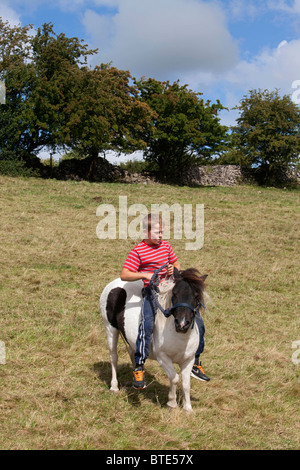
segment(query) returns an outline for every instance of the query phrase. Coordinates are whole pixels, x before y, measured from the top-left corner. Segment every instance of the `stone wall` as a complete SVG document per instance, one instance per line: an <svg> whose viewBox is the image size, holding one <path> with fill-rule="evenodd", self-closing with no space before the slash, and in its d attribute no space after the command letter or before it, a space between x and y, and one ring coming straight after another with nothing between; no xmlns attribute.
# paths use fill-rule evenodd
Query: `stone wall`
<svg viewBox="0 0 300 470"><path fill-rule="evenodd" d="M108 161L99 157L95 160L88 158L80 160L76 159L64 160L56 167L51 170L47 167L41 165L44 169L40 174L45 177L53 177L59 179L85 180L97 182L115 182L132 183L155 184L156 180L149 174L132 173L108 162ZM194 186L231 186L248 183L254 183L259 181L259 175L256 170L243 169L238 165L220 165L208 166L195 166L188 169L182 174L182 178L178 183L179 185ZM280 173L277 178L278 182L285 184L295 181L300 182L300 172L292 171Z"/></svg>
<svg viewBox="0 0 300 470"><path fill-rule="evenodd" d="M58 179L71 180L86 180L94 182L113 182L132 183L155 184L156 182L149 174L131 173L129 171L121 169L118 165L113 165L102 157L98 157L95 161L91 158L80 159L68 159L61 161L57 167L54 167L51 172L48 166L47 173L44 174L45 177L53 177Z"/></svg>
<svg viewBox="0 0 300 470"><path fill-rule="evenodd" d="M138 173L131 173L127 170L123 170L123 173L119 180L120 181L124 183L134 183L151 184L155 184L158 182L148 173L142 173L144 174Z"/></svg>
<svg viewBox="0 0 300 470"><path fill-rule="evenodd" d="M183 184L187 185L196 186L233 186L241 183L246 181L250 179L250 175L246 175L238 165L216 165L214 166L196 166L192 167L185 172L183 176Z"/></svg>
<svg viewBox="0 0 300 470"><path fill-rule="evenodd" d="M238 165L216 165L214 166L195 166L190 168L183 174L182 181L183 184L189 186L231 186L250 183L254 184L260 180L260 174L258 169L248 169L242 168ZM274 175L277 184L300 183L300 171L294 170L283 170Z"/></svg>

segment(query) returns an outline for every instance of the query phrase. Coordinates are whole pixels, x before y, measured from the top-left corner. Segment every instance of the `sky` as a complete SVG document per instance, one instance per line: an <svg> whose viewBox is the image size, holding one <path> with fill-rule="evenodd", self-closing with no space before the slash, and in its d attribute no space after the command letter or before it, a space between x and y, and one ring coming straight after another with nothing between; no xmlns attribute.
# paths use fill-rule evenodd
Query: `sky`
<svg viewBox="0 0 300 470"><path fill-rule="evenodd" d="M215 102L218 98L229 111L221 111L221 123L230 126L234 124L239 112L233 109L251 89L279 90L281 94L290 94L294 102L300 103L300 0L111 0L53 0L46 2L39 0L0 0L0 17L13 25L20 24L24 26L32 23L35 29L47 22L53 23L55 32L82 39L92 48L98 48L98 53L91 58L91 66L110 62L119 69L129 70L132 76L138 79L143 77L172 82L178 80L194 91L203 93L203 98Z"/></svg>

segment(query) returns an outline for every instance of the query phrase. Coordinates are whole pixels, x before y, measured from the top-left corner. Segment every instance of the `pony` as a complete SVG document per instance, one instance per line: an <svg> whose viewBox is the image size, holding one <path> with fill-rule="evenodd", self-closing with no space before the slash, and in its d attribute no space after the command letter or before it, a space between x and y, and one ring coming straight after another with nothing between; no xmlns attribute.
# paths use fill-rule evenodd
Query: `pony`
<svg viewBox="0 0 300 470"><path fill-rule="evenodd" d="M204 308L205 276L201 276L197 269L190 268L180 272L174 267L173 279L161 281L158 287L158 296L154 293L158 306L155 318L155 322L149 359L157 360L168 376L170 383L167 406L175 409L177 405L176 390L179 377L173 364L178 364L181 370L183 394L183 409L191 413L192 409L190 398L190 375L199 341L199 332L195 319L195 315L199 314L199 309ZM118 337L120 332L128 345L128 351L134 368L135 365L134 356L141 314L143 281L136 281L126 282L118 278L108 284L104 289L100 297L100 308L106 331L111 367L111 391L118 392L117 367L118 356L117 349Z"/></svg>

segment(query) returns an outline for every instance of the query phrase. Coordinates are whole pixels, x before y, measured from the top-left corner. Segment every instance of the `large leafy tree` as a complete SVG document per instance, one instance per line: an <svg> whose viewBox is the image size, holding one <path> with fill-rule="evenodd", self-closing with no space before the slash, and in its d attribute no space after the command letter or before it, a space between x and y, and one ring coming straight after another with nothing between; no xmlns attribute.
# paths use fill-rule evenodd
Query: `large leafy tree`
<svg viewBox="0 0 300 470"><path fill-rule="evenodd" d="M6 86L6 104L0 107L1 137L0 145L1 157L6 159L8 155L18 159L29 158L45 146L52 149L65 143L65 127L68 120L68 105L75 97L73 91L76 75L81 66L86 64L87 58L92 52L76 38L66 38L64 34L56 35L51 24L44 24L33 36L31 25L23 27L19 26L12 27L0 19L0 51L1 55L0 70L0 79L4 81Z"/></svg>
<svg viewBox="0 0 300 470"><path fill-rule="evenodd" d="M5 104L0 105L0 154L1 160L16 160L27 152L27 137L28 133L27 116L28 109L26 100L29 92L33 74L33 67L30 61L30 52L31 48L29 31L31 27L30 25L25 27L17 26L11 27L8 22L4 22L0 17L0 80L5 83L6 91L6 95Z"/></svg>
<svg viewBox="0 0 300 470"><path fill-rule="evenodd" d="M31 113L29 121L30 125L30 133L33 147L38 148L45 146L52 150L64 145L68 144L66 137L66 126L70 119L70 112L72 102L77 100L76 91L78 76L82 67L86 67L88 57L96 51L89 50L86 45L76 38L68 38L62 33L57 35L53 29L53 25L49 23L38 29L32 40L32 57L35 73L28 99L28 103Z"/></svg>
<svg viewBox="0 0 300 470"><path fill-rule="evenodd" d="M243 166L258 167L264 181L269 181L275 178L276 173L292 164L299 162L300 144L300 109L291 99L288 95L280 96L278 90L274 91L262 90L251 90L248 95L243 98L237 108L240 112L240 116L237 120L237 124L233 129L232 141L236 150L240 155L240 160Z"/></svg>
<svg viewBox="0 0 300 470"><path fill-rule="evenodd" d="M68 38L63 34L56 34L51 23L39 27L35 35L29 34L30 27L12 27L7 23L0 22L0 49L2 60L0 70L0 80L5 80L7 91L7 105L0 107L1 141L0 145L1 159L4 155L11 155L17 158L22 158L37 154L41 148L46 146L50 151L64 146L75 150L83 156L91 156L93 162L102 151L109 149L125 152L129 152L145 147L144 130L148 125L152 114L150 109L140 98L129 73L104 64L93 69L87 66L89 56L97 51L91 50L76 38Z"/></svg>
<svg viewBox="0 0 300 470"><path fill-rule="evenodd" d="M129 72L120 70L109 65L103 64L92 69L84 68L77 75L74 90L77 99L70 102L69 113L70 119L67 127L68 131L67 138L70 146L77 151L81 152L83 156L91 156L94 163L99 154L106 150L114 150L118 152L130 152L147 147L144 138L144 130L149 124L152 113L148 106L138 96L137 88L130 83L131 77Z"/></svg>
<svg viewBox="0 0 300 470"><path fill-rule="evenodd" d="M219 101L215 105L203 100L200 93L196 93L188 89L187 85L181 86L178 81L171 84L167 82L161 82L154 79L137 81L141 97L150 107L154 113L150 126L145 131L145 140L147 144L147 148L144 154L146 160L154 164L162 180L172 181L180 183L180 176L183 169L195 163L210 161L212 155L217 154L223 150L227 140L227 127L221 125L217 114L223 107Z"/></svg>

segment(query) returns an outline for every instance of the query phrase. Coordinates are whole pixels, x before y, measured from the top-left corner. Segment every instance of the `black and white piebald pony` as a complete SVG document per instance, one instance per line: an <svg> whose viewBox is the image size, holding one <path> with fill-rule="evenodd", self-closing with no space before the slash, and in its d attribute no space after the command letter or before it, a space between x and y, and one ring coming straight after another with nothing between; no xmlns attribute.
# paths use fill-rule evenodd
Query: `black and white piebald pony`
<svg viewBox="0 0 300 470"><path fill-rule="evenodd" d="M184 410L192 411L190 399L190 374L194 361L195 354L199 343L199 334L195 319L198 309L204 306L205 276L201 276L196 269L192 268L179 272L175 267L174 271L173 280L162 281L159 285L158 301L160 308L157 310L153 334L151 351L149 359L156 359L165 371L170 381L170 386L167 406L173 408L177 407L176 394L176 388L179 378L173 364L178 364L181 368L184 403ZM111 390L117 393L118 389L117 372L117 362L118 358L117 349L118 336L120 331L129 345L129 352L133 366L135 366L134 357L136 342L141 315L142 293L143 281L126 282L117 278L105 287L100 298L100 307L106 331L112 369Z"/></svg>

